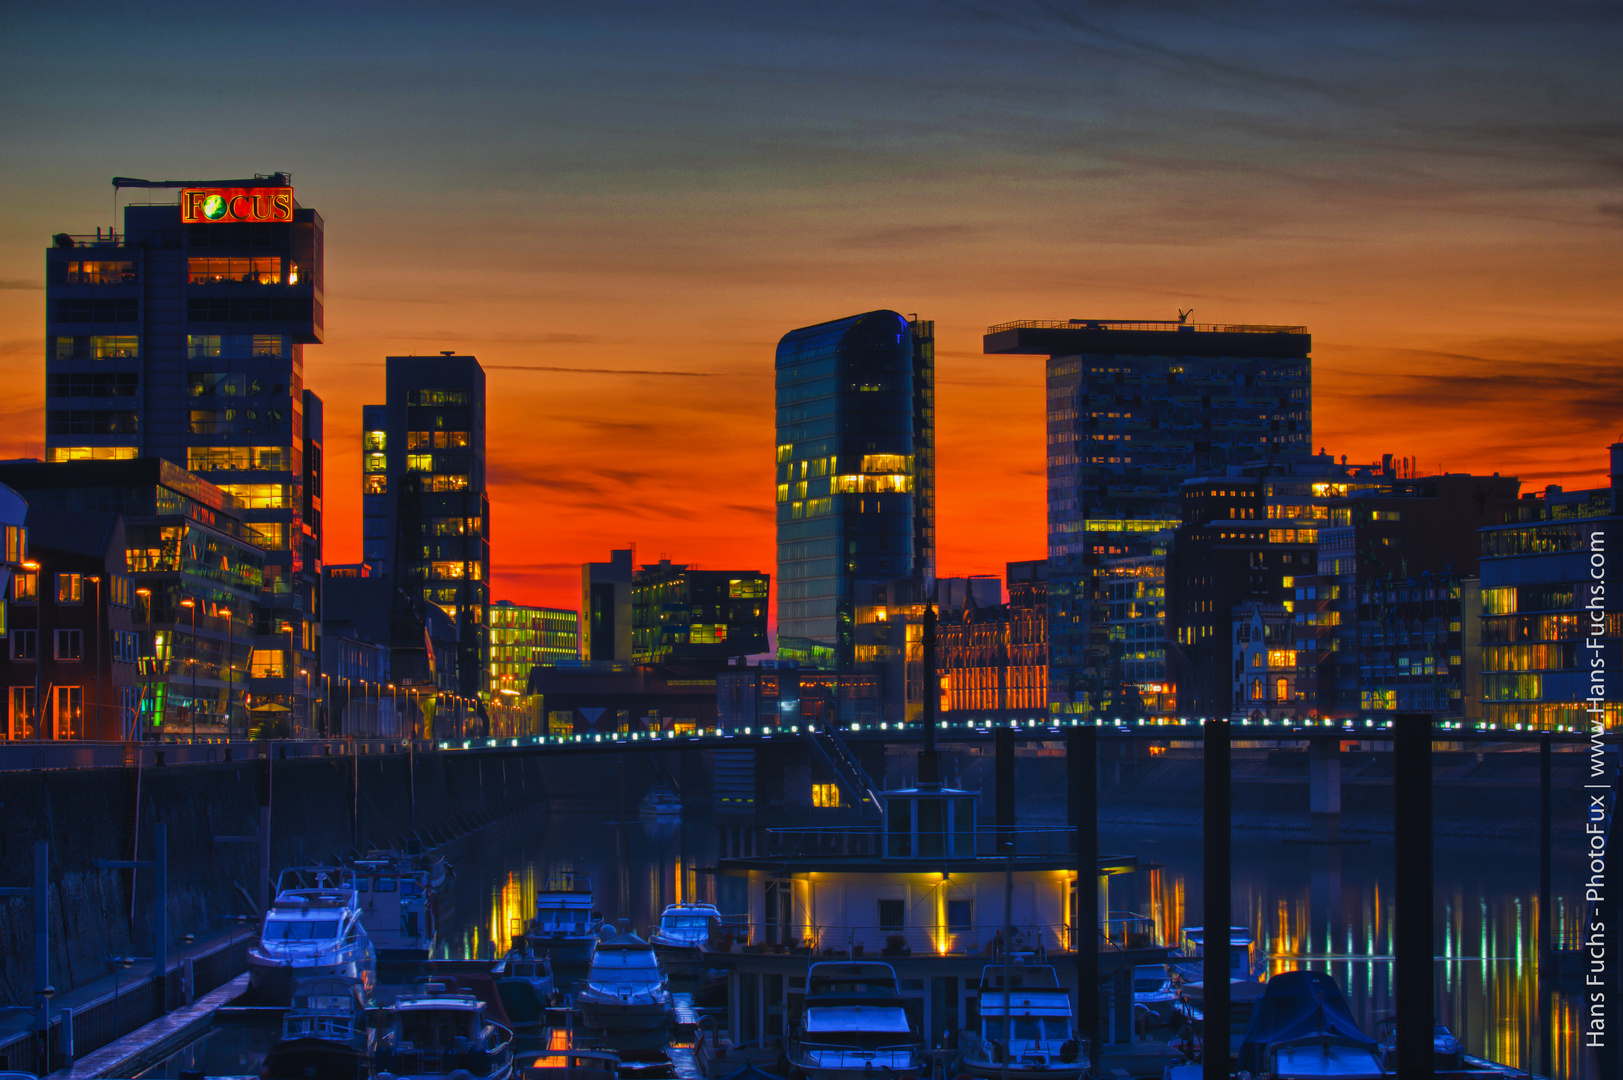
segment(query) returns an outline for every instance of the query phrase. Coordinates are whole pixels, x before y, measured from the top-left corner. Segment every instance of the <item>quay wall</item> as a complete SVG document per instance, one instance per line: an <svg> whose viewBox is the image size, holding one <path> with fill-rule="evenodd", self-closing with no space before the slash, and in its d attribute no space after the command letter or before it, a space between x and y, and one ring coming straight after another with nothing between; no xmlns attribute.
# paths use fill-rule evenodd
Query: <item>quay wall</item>
<svg viewBox="0 0 1623 1080"><path fill-rule="evenodd" d="M61 992L109 974L111 956L153 957L155 872L99 869L95 862L153 858L155 825L167 825L169 936L173 945L187 932L198 936L235 926L240 915L257 925L260 875L259 842L223 842L215 837L258 837L266 758L226 763L119 769L76 769L0 772L0 887L32 885L34 843L50 841L50 981ZM545 812L548 790L540 753L401 753L269 760L272 878L283 867L335 858L356 849L397 846L413 835L431 847L521 811ZM29 1004L34 998L34 912L30 897L0 897L0 1004ZM576 771L598 771L597 758L585 770L577 757Z"/></svg>

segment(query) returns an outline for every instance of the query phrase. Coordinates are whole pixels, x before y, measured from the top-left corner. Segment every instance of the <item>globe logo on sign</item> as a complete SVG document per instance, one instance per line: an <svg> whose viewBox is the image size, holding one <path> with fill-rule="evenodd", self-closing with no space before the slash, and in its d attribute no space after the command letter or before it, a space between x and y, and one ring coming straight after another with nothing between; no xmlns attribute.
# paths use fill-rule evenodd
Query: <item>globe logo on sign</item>
<svg viewBox="0 0 1623 1080"><path fill-rule="evenodd" d="M210 220L218 220L226 215L226 200L221 196L216 194L206 197L203 201L201 207L203 216Z"/></svg>

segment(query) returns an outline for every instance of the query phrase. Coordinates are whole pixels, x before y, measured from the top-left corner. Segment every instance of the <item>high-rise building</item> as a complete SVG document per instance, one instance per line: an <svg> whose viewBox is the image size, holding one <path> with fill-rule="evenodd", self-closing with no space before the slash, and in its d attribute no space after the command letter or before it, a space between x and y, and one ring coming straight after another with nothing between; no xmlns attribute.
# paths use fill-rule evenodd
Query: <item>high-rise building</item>
<svg viewBox="0 0 1623 1080"><path fill-rule="evenodd" d="M1179 516L1179 487L1189 477L1222 473L1228 466L1260 457L1305 454L1312 442L1310 338L1304 327L1072 320L1010 322L987 329L985 353L1047 355L1047 451L1050 637L1049 698L1053 711L1082 712L1119 706L1105 598L1098 595L1100 564L1119 557L1164 557Z"/></svg>
<svg viewBox="0 0 1623 1080"><path fill-rule="evenodd" d="M581 657L587 662L631 664L633 652L632 602L633 563L634 549L611 549L609 561L582 564L581 625Z"/></svg>
<svg viewBox="0 0 1623 1080"><path fill-rule="evenodd" d="M265 555L259 618L251 628L253 653L279 659L259 666L284 673L255 686L255 708L309 717L307 682L298 671L319 671L319 590L321 553L321 401L305 387L303 348L323 341L323 222L316 210L298 205L286 173L238 180L161 182L116 178L115 191L140 191L147 200L124 207L123 233L57 234L47 254L46 451L49 462L161 457L208 479L240 508L244 525Z"/></svg>
<svg viewBox="0 0 1623 1080"><path fill-rule="evenodd" d="M782 337L776 353L776 483L778 558L778 652L781 657L809 665L848 671L855 660L853 587L856 579L914 577L924 586L933 581L935 544L934 323L882 310L794 330Z"/></svg>
<svg viewBox="0 0 1623 1080"><path fill-rule="evenodd" d="M437 606L457 624L458 693L471 697L481 692L487 667L490 552L490 518L485 466L485 373L475 357L446 352L434 357L387 357L385 405L363 407L363 552L374 573L393 577L413 599Z"/></svg>
<svg viewBox="0 0 1623 1080"><path fill-rule="evenodd" d="M726 664L729 659L767 652L767 608L771 576L754 571L703 570L663 559L657 564L642 565L632 578L632 656L638 664Z"/></svg>

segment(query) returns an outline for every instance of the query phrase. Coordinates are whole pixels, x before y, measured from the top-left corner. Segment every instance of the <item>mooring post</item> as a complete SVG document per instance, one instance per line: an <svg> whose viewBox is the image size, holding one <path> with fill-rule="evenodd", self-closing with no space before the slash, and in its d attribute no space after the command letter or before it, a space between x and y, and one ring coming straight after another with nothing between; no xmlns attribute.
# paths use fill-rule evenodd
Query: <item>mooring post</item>
<svg viewBox="0 0 1623 1080"><path fill-rule="evenodd" d="M1101 1043L1099 1036L1099 942L1100 908L1098 882L1098 836L1097 832L1098 776L1097 728L1088 726L1069 729L1067 743L1069 820L1075 834L1076 872L1074 927L1073 931L1077 988L1077 1020L1079 1032L1097 1064Z"/></svg>
<svg viewBox="0 0 1623 1080"><path fill-rule="evenodd" d="M1015 763L1014 732L1010 726L994 728L996 815L999 847L1014 844L1015 808Z"/></svg>
<svg viewBox="0 0 1623 1080"><path fill-rule="evenodd" d="M1538 925L1536 929L1538 1014L1540 1019L1539 1046L1540 1073L1545 1076L1553 1075L1553 1015L1551 998L1556 974L1554 967L1551 858L1552 854L1552 736L1547 730L1540 736L1540 828Z"/></svg>
<svg viewBox="0 0 1623 1080"><path fill-rule="evenodd" d="M1203 731L1204 798L1203 815L1203 982L1204 1046L1202 1073L1204 1080L1229 1080L1230 1035L1231 814L1231 733L1227 718L1207 718Z"/></svg>
<svg viewBox="0 0 1623 1080"><path fill-rule="evenodd" d="M1434 1000L1432 716L1424 713L1399 713L1393 718L1394 750L1395 948L1394 965L1395 999L1397 1015L1397 1073L1406 1080L1426 1080L1434 1075Z"/></svg>

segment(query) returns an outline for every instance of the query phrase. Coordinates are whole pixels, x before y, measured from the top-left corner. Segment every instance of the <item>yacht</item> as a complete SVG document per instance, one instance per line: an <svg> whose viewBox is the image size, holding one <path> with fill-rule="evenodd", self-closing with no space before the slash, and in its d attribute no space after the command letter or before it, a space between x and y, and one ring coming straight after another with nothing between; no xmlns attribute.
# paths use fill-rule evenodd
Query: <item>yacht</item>
<svg viewBox="0 0 1623 1080"><path fill-rule="evenodd" d="M790 1066L812 1080L870 1080L876 1074L917 1074L923 1066L923 1045L898 992L896 971L889 963L867 961L817 962L809 966L802 1013L792 1026L787 1052Z"/></svg>
<svg viewBox="0 0 1623 1080"><path fill-rule="evenodd" d="M400 995L388 1010L388 1026L373 1055L373 1072L378 1080L432 1080L477 1077L487 1080L509 1080L513 1075L513 1032L505 1025L488 1018L485 1005L471 993L446 989L444 983L429 982L420 989Z"/></svg>
<svg viewBox="0 0 1623 1080"><path fill-rule="evenodd" d="M585 963L591 958L602 920L594 909L591 882L587 875L564 870L548 881L546 888L537 892L536 913L529 923L527 937L533 945L545 947L553 963Z"/></svg>
<svg viewBox="0 0 1623 1080"><path fill-rule="evenodd" d="M719 923L722 915L714 905L702 903L679 903L667 906L662 913L658 926L649 937L656 953L663 962L693 962L700 958L702 948L709 939L711 928Z"/></svg>
<svg viewBox="0 0 1623 1080"><path fill-rule="evenodd" d="M411 858L392 851L376 851L352 862L353 877L361 903L363 924L381 960L426 960L431 955L436 936L433 872L420 858Z"/></svg>
<svg viewBox="0 0 1623 1080"><path fill-rule="evenodd" d="M650 788L639 804L639 812L642 817L662 821L679 821L683 812L683 805L679 795L669 784L659 783Z"/></svg>
<svg viewBox="0 0 1623 1080"><path fill-rule="evenodd" d="M368 994L375 982L376 960L374 947L364 927L363 914L352 872L340 867L298 867L284 870L279 878L277 894L262 924L259 941L248 948L250 989L260 1004L287 1005L297 980L319 976L339 976L357 980Z"/></svg>
<svg viewBox="0 0 1623 1080"><path fill-rule="evenodd" d="M527 943L523 948L515 946L492 967L492 977L499 981L506 979L519 979L529 983L543 1002L551 1001L555 991L554 973L546 953L536 954Z"/></svg>
<svg viewBox="0 0 1623 1080"><path fill-rule="evenodd" d="M364 990L358 980L334 976L300 980L292 991L291 1006L283 1016L281 1037L266 1054L260 1073L263 1080L365 1080L370 1063Z"/></svg>
<svg viewBox="0 0 1623 1080"><path fill-rule="evenodd" d="M629 931L613 934L605 926L604 936L596 946L586 980L573 997L586 1026L614 1034L659 1031L669 1026L674 1018L674 1003L653 948L649 942Z"/></svg>
<svg viewBox="0 0 1623 1080"><path fill-rule="evenodd" d="M507 1016L516 1035L527 1039L542 1036L546 1030L546 1012L555 995L555 982L551 966L545 953L537 955L527 946L512 949L491 968L491 975Z"/></svg>
<svg viewBox="0 0 1623 1080"><path fill-rule="evenodd" d="M959 1044L962 1071L976 1077L1021 1077L1048 1076L1079 1079L1090 1067L1087 1049L1074 1031L1069 991L1060 985L1055 968L1045 965L1026 966L1017 962L1006 969L1001 965L987 966L982 973L980 999L981 1029L964 1031Z"/></svg>
<svg viewBox="0 0 1623 1080"><path fill-rule="evenodd" d="M1352 1018L1340 986L1329 976L1318 971L1292 970L1272 976L1257 1003L1239 1047L1238 1070L1264 1080L1380 1080L1388 1075L1382 1065L1376 1041L1363 1033Z"/></svg>

